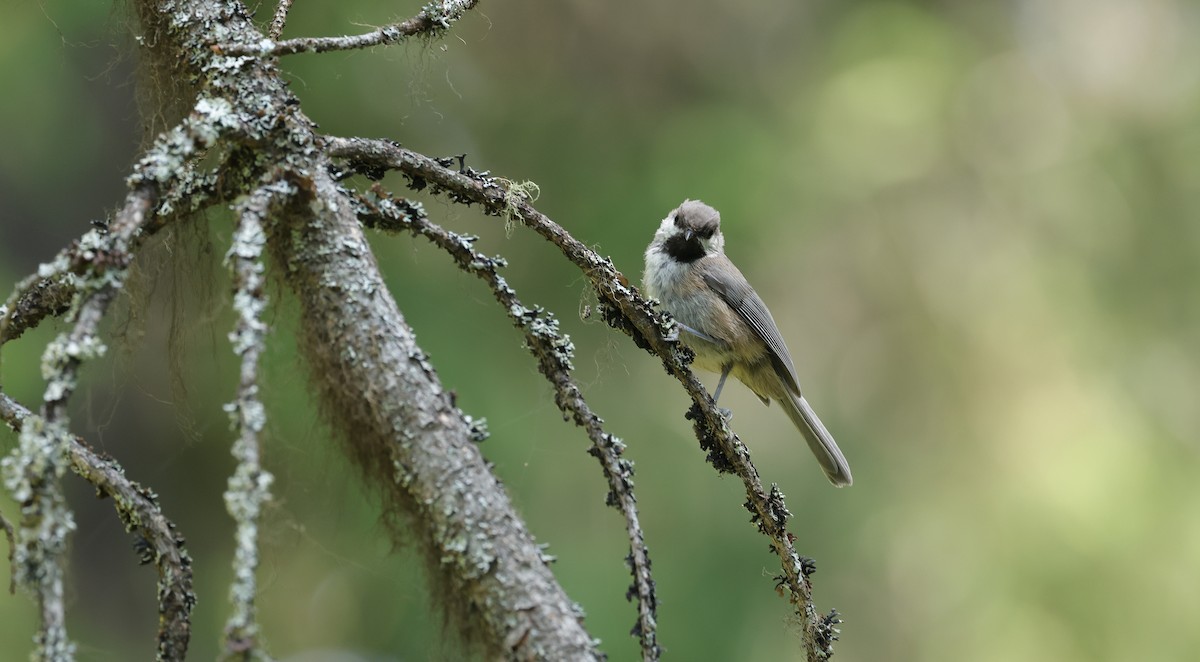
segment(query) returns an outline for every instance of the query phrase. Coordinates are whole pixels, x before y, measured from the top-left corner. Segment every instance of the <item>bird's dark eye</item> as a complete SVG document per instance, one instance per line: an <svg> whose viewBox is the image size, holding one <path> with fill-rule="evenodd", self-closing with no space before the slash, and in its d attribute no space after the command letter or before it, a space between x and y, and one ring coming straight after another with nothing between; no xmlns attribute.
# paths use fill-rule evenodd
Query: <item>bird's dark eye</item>
<svg viewBox="0 0 1200 662"><path fill-rule="evenodd" d="M674 225L677 227L682 227L682 214L676 213L673 218Z"/></svg>

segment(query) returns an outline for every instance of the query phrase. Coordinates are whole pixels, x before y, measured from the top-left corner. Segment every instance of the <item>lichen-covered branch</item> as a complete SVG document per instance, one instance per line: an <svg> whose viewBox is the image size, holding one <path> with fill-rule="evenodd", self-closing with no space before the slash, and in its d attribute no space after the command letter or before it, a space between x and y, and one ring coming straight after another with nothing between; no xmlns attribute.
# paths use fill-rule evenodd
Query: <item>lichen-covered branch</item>
<svg viewBox="0 0 1200 662"><path fill-rule="evenodd" d="M34 327L47 316L57 316L65 313L69 308L76 291L75 283L72 274L57 274L45 277L38 274L33 274L16 285L13 293L5 304L0 307L0 345L18 338L27 330ZM78 242L71 247L78 246Z"/></svg>
<svg viewBox="0 0 1200 662"><path fill-rule="evenodd" d="M263 506L269 499L273 475L262 467L259 436L265 425L265 409L259 397L258 361L265 348L267 326L262 318L267 306L262 255L266 240L264 224L276 199L295 193L285 181L267 182L236 207L238 216L237 225L227 257L234 286L233 307L239 319L229 338L241 362L236 400L225 406L237 436L232 452L238 463L225 494L226 508L236 523L233 583L229 592L233 611L226 624L223 660L247 660L266 657L262 650L255 614L257 591L256 572L258 564L258 526Z"/></svg>
<svg viewBox="0 0 1200 662"><path fill-rule="evenodd" d="M677 341L678 332L670 318L657 312L615 267L532 206L526 196L509 182L465 167L452 168L451 159L433 159L386 140L327 138L330 154L346 160L351 168L377 172L381 169L395 169L407 176L413 189L429 189L462 204L480 204L487 213L521 223L552 243L587 276L597 295L606 323L629 335L636 344L659 357L669 374L678 379L694 402L688 416L693 422L697 438L717 471L735 473L743 481L747 494L747 507L760 531L768 537L781 562L780 588L786 588L790 600L803 625L806 654L810 662L828 659L832 654L832 639L821 632L829 617L819 617L812 600L812 588L808 575L813 566L797 553L786 525L790 514L777 487L765 488L744 444L734 435L706 389L689 369L690 352Z"/></svg>
<svg viewBox="0 0 1200 662"><path fill-rule="evenodd" d="M192 566L183 537L179 535L174 524L163 515L154 492L128 479L117 462L94 451L77 437L71 437L67 444L71 469L97 488L99 493L111 499L127 531L135 532L140 536L139 545L142 563L154 563L159 577L157 592L159 619L157 638L157 661L174 662L185 660L191 633L191 613L196 600L192 585ZM38 419L27 409L0 391L0 419L16 432L22 433L27 421Z"/></svg>
<svg viewBox="0 0 1200 662"><path fill-rule="evenodd" d="M606 502L623 514L630 543L628 562L634 579L626 598L636 598L638 618L632 633L639 639L644 661L658 660L661 652L657 637L655 585L651 573L649 556L639 519L633 487L633 463L621 457L625 447L621 440L603 429L603 420L590 409L578 385L572 376L573 345L567 336L559 332L559 324L552 314L540 308L527 308L497 270L506 265L502 258L489 257L473 249L474 238L453 233L430 221L420 203L394 199L377 185L373 189L376 198L359 197L358 217L369 227L391 232L406 231L423 236L450 254L464 271L475 275L487 282L499 304L506 310L514 325L523 332L528 349L538 361L539 369L554 388L556 405L586 431L593 444L589 452L599 460L610 489Z"/></svg>
<svg viewBox="0 0 1200 662"><path fill-rule="evenodd" d="M277 40L281 35L286 23L287 17L294 0L279 0L276 10L268 29L267 37L272 40Z"/></svg>
<svg viewBox="0 0 1200 662"><path fill-rule="evenodd" d="M8 555L7 555L10 571L9 593L15 595L16 591L16 587L15 550L16 543L14 527L11 522L0 513L0 526L3 527L8 548Z"/></svg>
<svg viewBox="0 0 1200 662"><path fill-rule="evenodd" d="M62 493L59 481L67 465L67 437L64 425L47 422L44 418L33 416L20 430L16 449L2 461L5 486L20 505L21 513L14 556L15 580L17 585L29 592L37 603L39 612L39 628L35 638L34 660L73 660L75 648L66 635L63 564L68 536L75 528L73 516Z"/></svg>
<svg viewBox="0 0 1200 662"><path fill-rule="evenodd" d="M589 660L601 657L581 624L582 614L554 580L541 551L472 440L476 432L453 403L386 288L359 225L351 202L326 173L327 164L315 169L306 188L314 196L287 209L293 223L268 226L271 249L301 303L301 334L317 387L357 461L384 486L396 510L409 513L436 584L465 635L488 649L489 656L520 660L549 659Z"/></svg>
<svg viewBox="0 0 1200 662"><path fill-rule="evenodd" d="M271 28L271 36L253 44L220 45L216 47L224 55L270 57L304 53L311 53L359 49L391 45L413 36L424 35L435 37L446 30L476 4L478 0L436 0L424 6L417 15L401 22L387 25L363 34L334 37L297 38L276 42L275 23ZM282 1L279 8L286 16L286 10ZM275 20L280 20L277 12Z"/></svg>

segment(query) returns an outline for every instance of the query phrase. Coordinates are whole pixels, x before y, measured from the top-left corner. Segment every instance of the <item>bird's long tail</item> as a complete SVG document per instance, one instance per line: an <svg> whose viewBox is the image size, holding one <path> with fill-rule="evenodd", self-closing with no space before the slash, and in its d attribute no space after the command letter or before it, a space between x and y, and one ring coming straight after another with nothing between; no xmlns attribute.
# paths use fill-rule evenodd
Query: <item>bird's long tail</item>
<svg viewBox="0 0 1200 662"><path fill-rule="evenodd" d="M852 475L847 461L833 438L804 397L787 394L780 401L781 406L804 437L827 477L832 484L839 487L852 485Z"/></svg>

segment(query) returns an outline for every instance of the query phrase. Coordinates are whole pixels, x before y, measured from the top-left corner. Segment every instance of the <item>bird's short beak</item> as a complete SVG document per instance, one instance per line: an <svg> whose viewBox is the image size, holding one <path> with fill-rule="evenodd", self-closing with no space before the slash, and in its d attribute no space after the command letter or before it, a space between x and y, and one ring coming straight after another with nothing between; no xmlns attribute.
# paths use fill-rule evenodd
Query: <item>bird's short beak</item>
<svg viewBox="0 0 1200 662"><path fill-rule="evenodd" d="M685 230L684 233L685 241L690 242L693 238L695 233L691 230Z"/></svg>

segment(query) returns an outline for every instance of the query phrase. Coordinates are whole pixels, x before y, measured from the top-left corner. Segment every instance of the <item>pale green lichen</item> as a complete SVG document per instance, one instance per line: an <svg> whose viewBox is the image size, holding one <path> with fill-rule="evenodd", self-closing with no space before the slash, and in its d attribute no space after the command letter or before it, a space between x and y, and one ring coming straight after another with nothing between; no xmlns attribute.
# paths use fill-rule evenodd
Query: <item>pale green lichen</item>
<svg viewBox="0 0 1200 662"><path fill-rule="evenodd" d="M233 582L230 589L232 611L226 626L226 659L244 659L234 652L248 646L254 658L268 659L258 644L259 628L255 619L256 579L255 575L258 564L259 519L264 505L269 499L273 476L261 467L258 435L266 425L266 410L258 396L257 372L258 359L264 349L267 326L261 319L268 303L263 295L264 269L261 258L266 239L261 222L270 201L270 191L261 188L254 196L238 205L241 216L225 261L232 270L236 287L232 304L239 318L229 338L236 354L242 358L241 381L235 401L224 406L237 437L231 451L238 464L228 483L224 498L227 510L236 522Z"/></svg>
<svg viewBox="0 0 1200 662"><path fill-rule="evenodd" d="M80 237L78 247L78 254L87 262L92 262L97 255L109 249L110 237L107 233L95 228L90 230Z"/></svg>
<svg viewBox="0 0 1200 662"><path fill-rule="evenodd" d="M191 114L180 125L158 137L153 145L139 161L133 173L126 180L131 189L147 181L164 184L177 178L179 174L186 171L189 159L211 146L225 133L243 128L241 118L228 100L220 97L205 96L198 99Z"/></svg>
<svg viewBox="0 0 1200 662"><path fill-rule="evenodd" d="M94 336L87 336L81 339L75 339L65 332L49 343L43 353L41 368L42 377L47 380L44 398L46 402L57 402L72 393L77 384L76 371L64 369L73 362L80 362L101 356L107 351L104 343Z"/></svg>
<svg viewBox="0 0 1200 662"><path fill-rule="evenodd" d="M463 418L468 427L470 440L478 443L485 441L490 435L486 418L476 418L464 413Z"/></svg>
<svg viewBox="0 0 1200 662"><path fill-rule="evenodd" d="M506 236L511 237L514 228L521 220L520 204L524 202L532 203L540 197L540 186L532 181L515 182L501 178L496 179L505 187L504 207L501 213L505 220Z"/></svg>
<svg viewBox="0 0 1200 662"><path fill-rule="evenodd" d="M66 255L61 253L53 262L39 264L37 268L37 274L39 278L46 279L54 277L62 273L66 272L69 267Z"/></svg>
<svg viewBox="0 0 1200 662"><path fill-rule="evenodd" d="M419 14L431 22L435 29L435 33L449 29L452 23L462 17L466 11L476 4L477 0L444 0L440 2L432 2L423 6Z"/></svg>

